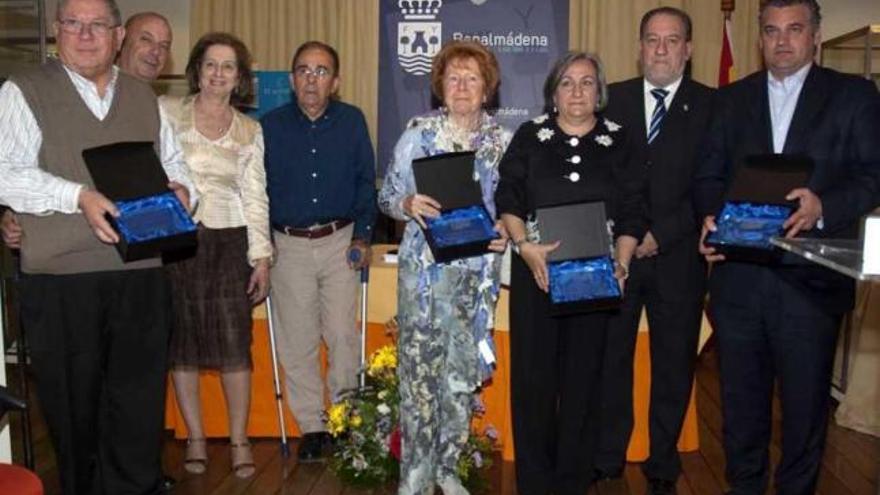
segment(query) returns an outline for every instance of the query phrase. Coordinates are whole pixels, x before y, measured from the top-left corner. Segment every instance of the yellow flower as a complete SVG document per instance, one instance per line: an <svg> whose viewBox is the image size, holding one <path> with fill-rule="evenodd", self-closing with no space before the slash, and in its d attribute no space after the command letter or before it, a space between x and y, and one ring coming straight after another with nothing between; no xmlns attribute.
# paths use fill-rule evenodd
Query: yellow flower
<svg viewBox="0 0 880 495"><path fill-rule="evenodd" d="M357 428L362 425L362 420L361 416L357 415L351 416L350 423L353 428Z"/></svg>
<svg viewBox="0 0 880 495"><path fill-rule="evenodd" d="M328 419L327 424L328 430L333 436L337 436L345 431L347 426L347 419L349 412L349 405L347 401L345 401L332 405L328 412Z"/></svg>
<svg viewBox="0 0 880 495"><path fill-rule="evenodd" d="M387 345L373 352L370 358L367 371L370 376L376 376L382 373L395 370L397 366L397 351L395 346L391 345Z"/></svg>

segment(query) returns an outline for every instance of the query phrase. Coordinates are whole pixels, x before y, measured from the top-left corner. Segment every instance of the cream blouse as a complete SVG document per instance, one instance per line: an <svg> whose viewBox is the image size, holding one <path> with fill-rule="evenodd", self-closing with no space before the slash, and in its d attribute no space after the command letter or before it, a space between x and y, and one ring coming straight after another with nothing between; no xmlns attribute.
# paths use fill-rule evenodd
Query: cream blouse
<svg viewBox="0 0 880 495"><path fill-rule="evenodd" d="M199 203L193 215L194 220L209 228L217 229L247 226L248 259L252 266L259 259L272 257L273 251L269 233L268 204L264 163L264 146L262 129L256 121L234 109L232 122L226 133L216 140L208 139L196 129L195 120L194 95L183 97L160 96L159 101L179 139L192 180L199 195Z"/></svg>

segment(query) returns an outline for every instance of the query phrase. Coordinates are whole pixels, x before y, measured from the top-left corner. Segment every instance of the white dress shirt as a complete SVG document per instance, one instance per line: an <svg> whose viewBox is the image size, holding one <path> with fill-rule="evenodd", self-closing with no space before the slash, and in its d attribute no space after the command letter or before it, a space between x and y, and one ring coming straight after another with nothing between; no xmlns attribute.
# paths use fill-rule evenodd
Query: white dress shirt
<svg viewBox="0 0 880 495"><path fill-rule="evenodd" d="M658 100L650 93L654 89L664 89L668 91L664 101L667 111L671 108L671 104L677 91L681 84L683 77L679 77L676 81L665 87L656 86L649 82L647 78L643 78L645 114L645 126L644 131L646 136L648 135L654 110Z"/></svg>
<svg viewBox="0 0 880 495"><path fill-rule="evenodd" d="M778 154L783 152L788 132L804 82L812 64L808 64L796 72L778 81L769 71L767 76L769 103L774 152Z"/></svg>
<svg viewBox="0 0 880 495"><path fill-rule="evenodd" d="M85 185L70 181L46 172L39 167L38 156L42 143L42 133L19 87L11 81L7 81L0 89L0 203L8 205L17 212L45 215L54 212L71 214L78 212L78 199L80 191ZM191 206L197 202L197 194L190 179L180 145L160 106L160 159L169 179L185 186L189 190ZM118 74L118 68L113 66L111 79L102 98L98 93L97 86L91 81L64 67L78 94L93 114L101 121L105 118L113 102Z"/></svg>

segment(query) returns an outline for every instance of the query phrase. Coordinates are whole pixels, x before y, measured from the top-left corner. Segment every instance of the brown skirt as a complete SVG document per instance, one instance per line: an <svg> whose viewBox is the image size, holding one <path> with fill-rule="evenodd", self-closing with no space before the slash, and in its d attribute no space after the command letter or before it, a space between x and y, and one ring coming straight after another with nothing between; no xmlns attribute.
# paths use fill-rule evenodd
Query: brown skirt
<svg viewBox="0 0 880 495"><path fill-rule="evenodd" d="M169 353L169 364L172 369L203 368L233 371L252 368L250 349L252 338L251 305L246 292L251 270L247 260L247 228L211 229L198 225L198 246L193 256L166 264L171 286L173 314L173 325Z"/></svg>

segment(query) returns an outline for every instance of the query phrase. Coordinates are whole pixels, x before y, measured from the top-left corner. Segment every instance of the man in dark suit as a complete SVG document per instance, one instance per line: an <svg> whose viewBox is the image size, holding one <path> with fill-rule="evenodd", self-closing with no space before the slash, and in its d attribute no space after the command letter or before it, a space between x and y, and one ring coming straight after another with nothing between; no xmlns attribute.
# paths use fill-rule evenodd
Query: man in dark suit
<svg viewBox="0 0 880 495"><path fill-rule="evenodd" d="M633 356L642 309L646 308L649 322L651 354L650 456L643 467L651 494L673 493L681 468L677 450L677 442L690 396L704 296L705 265L694 246L699 237L699 222L692 205L692 186L699 144L708 126L712 106L713 90L684 76L685 67L691 55L691 20L685 12L671 7L660 7L645 13L640 24L640 65L643 76L611 85L607 117L631 129L638 135L634 152L649 174L648 213L650 229L639 244L631 268L623 308L612 321L606 344L602 396L603 404L600 446L597 463L599 477L620 477L633 425Z"/></svg>
<svg viewBox="0 0 880 495"><path fill-rule="evenodd" d="M880 97L873 83L814 65L813 58L820 41L820 10L816 0L770 0L762 5L759 18L761 34L759 43L767 70L758 72L718 92L717 109L695 184L697 211L705 217L703 235L715 229L714 219L734 170L746 156L770 153L807 156L815 163L807 185L791 190L785 199L799 202L799 207L785 222L786 237L856 238L860 216L880 204ZM763 494L769 479L768 445L771 435L771 404L774 380L778 381L778 395L782 408L782 457L775 473L776 494L814 494L828 423L830 378L838 329L843 314L853 307L854 281L787 253L778 263L762 264L728 261L700 242L700 250L714 265L710 285L710 311L718 337L727 478L733 494Z"/></svg>

